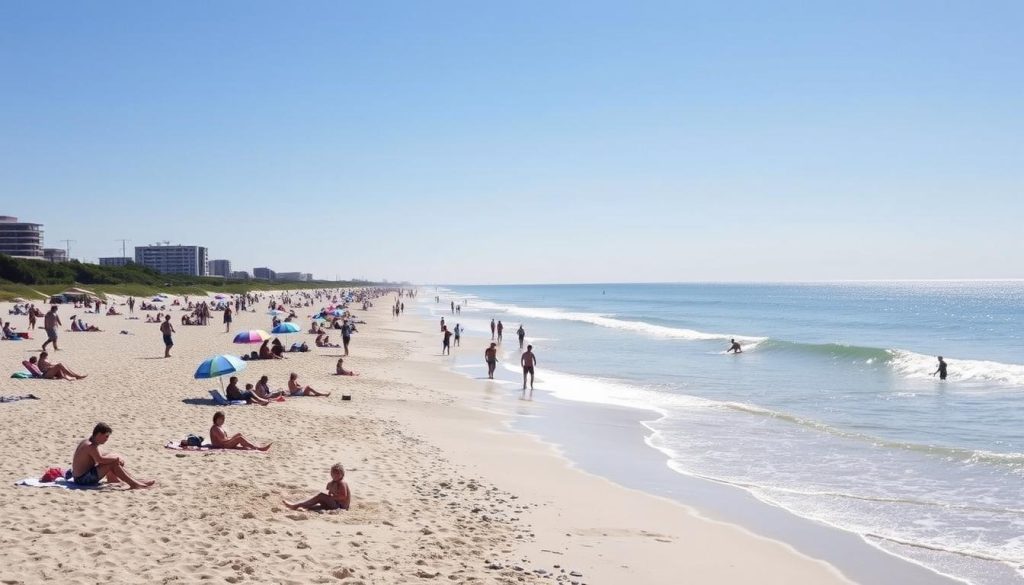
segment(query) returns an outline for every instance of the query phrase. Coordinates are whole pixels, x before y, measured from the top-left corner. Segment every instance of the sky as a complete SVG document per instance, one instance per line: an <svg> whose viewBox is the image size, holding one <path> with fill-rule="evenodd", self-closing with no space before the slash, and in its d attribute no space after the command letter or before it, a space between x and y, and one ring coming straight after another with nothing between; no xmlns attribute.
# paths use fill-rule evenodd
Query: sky
<svg viewBox="0 0 1024 585"><path fill-rule="evenodd" d="M618 2L590 1L444 2L260 2L24 2L0 0L0 214L44 224L47 247L65 247L84 262L121 254L122 238L131 246L166 241L207 246L211 258L228 258L236 271L261 266L318 276L452 284L986 278L1024 278L1024 114L1024 6L1023 2Z"/></svg>

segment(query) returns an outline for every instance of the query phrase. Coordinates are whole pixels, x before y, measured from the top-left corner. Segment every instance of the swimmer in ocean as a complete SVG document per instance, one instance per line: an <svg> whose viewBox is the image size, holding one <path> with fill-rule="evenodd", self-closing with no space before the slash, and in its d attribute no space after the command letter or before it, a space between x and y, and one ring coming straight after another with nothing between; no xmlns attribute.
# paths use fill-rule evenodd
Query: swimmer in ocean
<svg viewBox="0 0 1024 585"><path fill-rule="evenodd" d="M942 356L938 356L938 366L936 371L931 374L933 376L938 373L940 380L945 380L947 377L947 365Z"/></svg>

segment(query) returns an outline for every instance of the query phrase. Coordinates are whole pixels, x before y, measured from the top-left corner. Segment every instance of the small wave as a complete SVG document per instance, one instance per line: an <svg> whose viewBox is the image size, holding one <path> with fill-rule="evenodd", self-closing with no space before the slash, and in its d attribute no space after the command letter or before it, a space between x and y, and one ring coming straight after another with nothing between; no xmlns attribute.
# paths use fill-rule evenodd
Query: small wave
<svg viewBox="0 0 1024 585"><path fill-rule="evenodd" d="M961 360L953 358L947 359L949 378L953 380L991 382L1010 385L1024 385L1024 365L982 360ZM936 369L937 362L935 356L924 355L904 350L894 349L888 351L890 355L890 363L893 369L903 376L910 378L929 378Z"/></svg>
<svg viewBox="0 0 1024 585"><path fill-rule="evenodd" d="M737 335L733 334L704 332L690 329L669 327L645 322L621 319L611 315L583 312L575 312L554 308L532 307L522 307L514 305L504 305L480 300L475 306L479 309L488 309L526 318L538 319L576 321L609 328L635 332L663 338L691 340L726 340L732 338L748 343L763 341L763 337Z"/></svg>

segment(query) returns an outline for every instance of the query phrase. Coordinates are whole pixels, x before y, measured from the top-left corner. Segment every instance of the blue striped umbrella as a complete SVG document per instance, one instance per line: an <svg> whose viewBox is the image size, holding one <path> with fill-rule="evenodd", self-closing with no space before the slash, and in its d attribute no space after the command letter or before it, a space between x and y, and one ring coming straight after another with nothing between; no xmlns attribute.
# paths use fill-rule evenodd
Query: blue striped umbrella
<svg viewBox="0 0 1024 585"><path fill-rule="evenodd" d="M296 333L300 332L300 328L295 323L289 322L283 322L273 328L272 331L273 334L285 334Z"/></svg>
<svg viewBox="0 0 1024 585"><path fill-rule="evenodd" d="M194 375L194 379L201 379L218 378L245 369L246 365L242 360L232 355L222 355L215 356L204 361L200 364ZM221 386L223 390L223 381L220 380Z"/></svg>

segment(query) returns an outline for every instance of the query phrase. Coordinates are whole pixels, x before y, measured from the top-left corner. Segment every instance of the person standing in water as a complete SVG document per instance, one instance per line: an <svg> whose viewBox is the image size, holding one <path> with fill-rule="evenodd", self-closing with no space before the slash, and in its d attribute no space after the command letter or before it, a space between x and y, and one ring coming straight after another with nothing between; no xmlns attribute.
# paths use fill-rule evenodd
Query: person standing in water
<svg viewBox="0 0 1024 585"><path fill-rule="evenodd" d="M497 342L500 344L502 340L503 331L504 327L500 319L497 323L497 328L496 326L497 334Z"/></svg>
<svg viewBox="0 0 1024 585"><path fill-rule="evenodd" d="M494 340L495 336L495 328L496 330L495 320L492 318L490 325L491 332L492 336L492 341Z"/></svg>
<svg viewBox="0 0 1024 585"><path fill-rule="evenodd" d="M485 351L484 355L488 368L488 378L493 380L497 361L497 354L496 343L491 342L489 347Z"/></svg>
<svg viewBox="0 0 1024 585"><path fill-rule="evenodd" d="M537 361L535 356L532 351L532 345L528 345L526 352L523 353L521 357L521 363L523 370L523 398L526 398L527 382L527 374L529 374L529 383L530 399L532 399L533 386L534 382L534 372Z"/></svg>
<svg viewBox="0 0 1024 585"><path fill-rule="evenodd" d="M730 348L725 352L727 353L731 352L738 353L742 353L742 349L740 343L733 338L730 340L731 344Z"/></svg>
<svg viewBox="0 0 1024 585"><path fill-rule="evenodd" d="M933 375L938 374L940 380L946 380L947 376L947 365L942 356L938 356L938 366L935 372L930 375L935 376Z"/></svg>
<svg viewBox="0 0 1024 585"><path fill-rule="evenodd" d="M525 336L525 331L521 323L518 329L517 333L519 344L519 349L522 350L523 348Z"/></svg>

